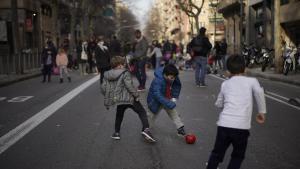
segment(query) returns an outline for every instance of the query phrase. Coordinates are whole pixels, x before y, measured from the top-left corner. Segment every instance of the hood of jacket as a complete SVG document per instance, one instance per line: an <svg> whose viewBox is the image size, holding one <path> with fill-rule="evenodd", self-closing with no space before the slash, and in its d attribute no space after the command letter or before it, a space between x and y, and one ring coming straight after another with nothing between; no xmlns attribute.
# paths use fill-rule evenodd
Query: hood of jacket
<svg viewBox="0 0 300 169"><path fill-rule="evenodd" d="M118 79L123 72L127 70L124 69L112 69L110 70L105 72L104 74L104 78L108 80L109 81L114 81L118 80Z"/></svg>

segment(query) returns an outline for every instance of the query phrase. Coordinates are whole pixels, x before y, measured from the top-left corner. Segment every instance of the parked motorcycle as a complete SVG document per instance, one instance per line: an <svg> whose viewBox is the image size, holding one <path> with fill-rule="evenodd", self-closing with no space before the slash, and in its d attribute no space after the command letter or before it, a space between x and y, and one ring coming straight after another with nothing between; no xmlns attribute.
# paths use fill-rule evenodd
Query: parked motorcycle
<svg viewBox="0 0 300 169"><path fill-rule="evenodd" d="M251 45L250 47L251 43L248 47L245 43L241 45L244 47L243 48L242 51L242 55L245 61L246 68L247 67L248 67L250 63L251 51Z"/></svg>
<svg viewBox="0 0 300 169"><path fill-rule="evenodd" d="M284 61L283 70L283 74L286 75L290 72L288 71L296 71L296 57L295 59L297 52L297 48L295 47L287 46L284 51L283 55Z"/></svg>
<svg viewBox="0 0 300 169"><path fill-rule="evenodd" d="M272 58L271 52L275 50L272 49L264 48L263 47L261 51L262 59L262 64L261 62L262 67L261 68L262 72L264 72L267 66L271 65L273 61L273 56Z"/></svg>

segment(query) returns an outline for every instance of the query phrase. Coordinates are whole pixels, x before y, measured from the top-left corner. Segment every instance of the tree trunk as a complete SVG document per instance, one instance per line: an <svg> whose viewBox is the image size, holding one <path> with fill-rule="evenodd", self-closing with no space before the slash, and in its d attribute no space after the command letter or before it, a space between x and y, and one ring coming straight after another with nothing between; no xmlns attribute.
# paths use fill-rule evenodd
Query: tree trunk
<svg viewBox="0 0 300 169"><path fill-rule="evenodd" d="M196 27L196 31L193 32L198 33L199 29L200 29L199 20L199 15L195 15L194 18Z"/></svg>

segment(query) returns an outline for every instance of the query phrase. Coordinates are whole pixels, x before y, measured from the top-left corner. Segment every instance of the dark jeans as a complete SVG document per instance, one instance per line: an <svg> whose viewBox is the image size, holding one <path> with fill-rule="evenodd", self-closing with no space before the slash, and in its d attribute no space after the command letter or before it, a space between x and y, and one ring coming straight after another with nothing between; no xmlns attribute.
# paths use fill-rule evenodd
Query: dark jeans
<svg viewBox="0 0 300 169"><path fill-rule="evenodd" d="M146 60L145 59L137 61L136 66L137 69L136 76L139 83L139 87L145 88L146 80L146 69L145 71Z"/></svg>
<svg viewBox="0 0 300 169"><path fill-rule="evenodd" d="M52 69L52 65L44 65L43 68L43 72L42 70L43 76L43 82L47 81L46 80L47 75L48 77L48 82L50 82L51 78Z"/></svg>
<svg viewBox="0 0 300 169"><path fill-rule="evenodd" d="M136 101L132 104L125 104L119 105L117 106L117 110L115 122L115 132L120 132L121 125L124 115L125 112L127 108L130 108L137 113L142 123L143 129L142 127L142 132L145 128L149 128L149 123L148 121L146 112L144 108L140 102L138 100L136 103Z"/></svg>
<svg viewBox="0 0 300 169"><path fill-rule="evenodd" d="M248 130L237 129L222 127L219 126L217 130L217 134L215 143L214 148L210 156L207 167L206 169L217 169L218 165L222 162L226 151L228 147L232 144L233 148L232 154L231 155L231 159L227 169L240 169L243 160L245 156L249 134Z"/></svg>

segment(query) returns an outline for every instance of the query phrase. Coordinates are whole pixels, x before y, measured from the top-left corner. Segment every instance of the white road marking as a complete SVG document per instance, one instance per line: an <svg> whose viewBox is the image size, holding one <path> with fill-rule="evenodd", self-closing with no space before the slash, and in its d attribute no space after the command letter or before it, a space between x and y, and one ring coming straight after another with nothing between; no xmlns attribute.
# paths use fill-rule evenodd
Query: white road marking
<svg viewBox="0 0 300 169"><path fill-rule="evenodd" d="M18 126L0 138L0 154L1 154L18 141L45 120L53 114L59 109L67 103L84 90L99 80L99 76L97 76L82 84L65 95L56 101L39 112L35 115Z"/></svg>
<svg viewBox="0 0 300 169"><path fill-rule="evenodd" d="M34 97L32 96L17 96L19 97L15 97L7 101L8 102L24 102Z"/></svg>
<svg viewBox="0 0 300 169"><path fill-rule="evenodd" d="M6 99L6 97L0 97L0 101L2 101Z"/></svg>
<svg viewBox="0 0 300 169"><path fill-rule="evenodd" d="M285 97L275 93L271 92L265 91L265 96L270 99L274 100L281 103L293 108L298 109L296 110L300 110L300 107L295 106L290 104L287 102L281 100L277 98L273 97L274 96L276 96L285 100L288 101L289 99ZM223 81L224 81L226 80L222 78L217 76L218 75L209 75L213 77L214 77ZM274 95L272 96L270 95Z"/></svg>
<svg viewBox="0 0 300 169"><path fill-rule="evenodd" d="M275 96L287 101L290 99L288 98L275 93L267 91L264 92L267 93L267 94Z"/></svg>
<svg viewBox="0 0 300 169"><path fill-rule="evenodd" d="M295 106L290 104L287 102L286 102L274 97L267 94L265 94L265 96L271 99L279 102L288 106L295 108L295 109L300 110L300 107Z"/></svg>

